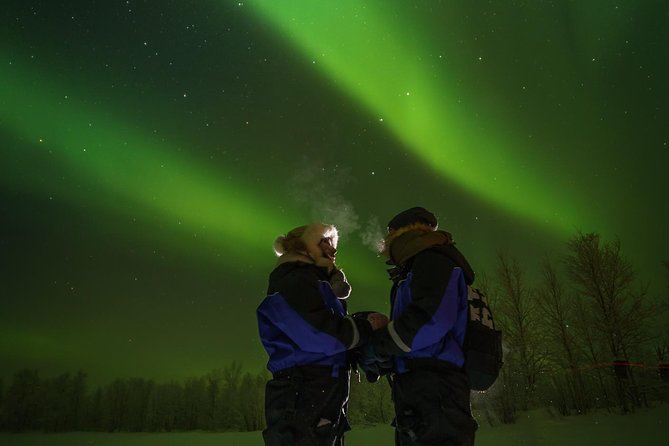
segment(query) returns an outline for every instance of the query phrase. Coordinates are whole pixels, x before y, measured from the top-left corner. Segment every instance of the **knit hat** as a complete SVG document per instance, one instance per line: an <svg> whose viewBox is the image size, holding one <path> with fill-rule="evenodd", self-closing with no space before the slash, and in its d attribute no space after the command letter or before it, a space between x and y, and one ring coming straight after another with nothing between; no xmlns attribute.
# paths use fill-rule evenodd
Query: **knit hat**
<svg viewBox="0 0 669 446"><path fill-rule="evenodd" d="M387 225L388 232L393 231L408 225L415 223L422 223L434 228L438 227L438 221L434 214L422 207L414 207L401 212L391 219Z"/></svg>

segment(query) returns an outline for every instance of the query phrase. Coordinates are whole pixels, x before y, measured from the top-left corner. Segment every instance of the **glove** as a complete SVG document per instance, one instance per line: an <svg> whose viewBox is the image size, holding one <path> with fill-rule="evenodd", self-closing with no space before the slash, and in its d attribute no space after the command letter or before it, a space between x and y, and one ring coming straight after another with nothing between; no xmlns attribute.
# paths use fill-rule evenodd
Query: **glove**
<svg viewBox="0 0 669 446"><path fill-rule="evenodd" d="M331 274L329 281L334 292L338 299L343 299L348 298L351 292L351 287L347 280L345 275L343 271L335 266Z"/></svg>
<svg viewBox="0 0 669 446"><path fill-rule="evenodd" d="M368 343L358 348L359 352L357 359L359 368L360 367L365 374L367 381L371 383L376 382L382 376L389 374L393 368L393 362L392 357L379 355L374 348L373 343Z"/></svg>
<svg viewBox="0 0 669 446"><path fill-rule="evenodd" d="M384 314L373 311L361 311L350 315L355 319L367 320L370 324L374 331L384 327L388 324L388 318Z"/></svg>
<svg viewBox="0 0 669 446"><path fill-rule="evenodd" d="M368 342L357 348L354 357L358 366L365 374L368 382L374 382L378 381L379 377L390 373L393 368L393 358L390 356L381 355L377 353L372 342ZM383 314L373 311L361 311L351 315L352 318L367 321L371 325L373 330L377 330L388 324L388 318Z"/></svg>
<svg viewBox="0 0 669 446"><path fill-rule="evenodd" d="M370 314L377 313L374 311L360 311L352 314L351 317L355 319L362 319L367 320L367 319Z"/></svg>

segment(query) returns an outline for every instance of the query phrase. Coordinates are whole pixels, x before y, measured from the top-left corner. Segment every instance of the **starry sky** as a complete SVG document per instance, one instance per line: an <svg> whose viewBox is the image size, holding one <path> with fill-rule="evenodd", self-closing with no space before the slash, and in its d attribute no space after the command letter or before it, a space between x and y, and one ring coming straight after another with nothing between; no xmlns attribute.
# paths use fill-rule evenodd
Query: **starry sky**
<svg viewBox="0 0 669 446"><path fill-rule="evenodd" d="M0 377L24 367L36 367L48 374L83 368L97 383L128 376L176 379L199 375L238 360L251 371L261 371L266 360L257 335L254 310L265 295L268 275L276 261L271 248L276 236L302 224L319 220L337 225L341 234L338 258L353 286L349 309L387 311L389 282L375 248L388 220L399 211L419 204L433 211L478 272L492 273L498 250L509 250L532 275L542 257L562 254L565 241L577 231L598 232L608 240L619 237L625 253L655 294L666 291L669 214L669 82L669 4L665 1L428 1L388 0L104 1L8 0L0 13Z"/></svg>

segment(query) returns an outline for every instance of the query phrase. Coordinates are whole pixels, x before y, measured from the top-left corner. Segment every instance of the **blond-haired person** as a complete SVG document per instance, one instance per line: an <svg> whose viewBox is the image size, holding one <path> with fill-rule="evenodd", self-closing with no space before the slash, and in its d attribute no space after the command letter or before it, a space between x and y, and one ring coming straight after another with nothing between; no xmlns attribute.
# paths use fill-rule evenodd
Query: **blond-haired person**
<svg viewBox="0 0 669 446"><path fill-rule="evenodd" d="M263 433L266 445L324 446L343 445L343 433L349 429L346 417L350 375L347 352L368 341L373 330L382 326L384 317L371 316L362 318L347 316L345 300L352 290L344 274L335 264L338 236L336 228L330 225L316 223L296 228L275 240L274 251L279 257L277 266L270 274L267 296L257 309L260 338L269 356L268 368L274 377L267 383L265 397L265 414L267 427Z"/></svg>

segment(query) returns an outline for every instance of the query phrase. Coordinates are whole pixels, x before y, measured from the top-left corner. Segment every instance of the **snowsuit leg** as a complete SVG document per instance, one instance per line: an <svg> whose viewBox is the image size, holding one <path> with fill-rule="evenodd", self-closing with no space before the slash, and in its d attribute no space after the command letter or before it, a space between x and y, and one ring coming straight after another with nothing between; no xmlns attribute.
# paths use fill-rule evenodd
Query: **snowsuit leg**
<svg viewBox="0 0 669 446"><path fill-rule="evenodd" d="M470 392L466 377L463 371L440 361L432 363L417 365L405 373L393 375L393 397L396 415L395 424L397 446L473 446L475 433L478 426L471 414L470 403Z"/></svg>
<svg viewBox="0 0 669 446"><path fill-rule="evenodd" d="M266 384L265 401L265 415L267 428L262 432L266 446L343 446L343 433L349 429L344 409L348 400L348 391L349 379L348 372L342 372L343 376L331 377L331 367L307 366L299 366L278 373Z"/></svg>

